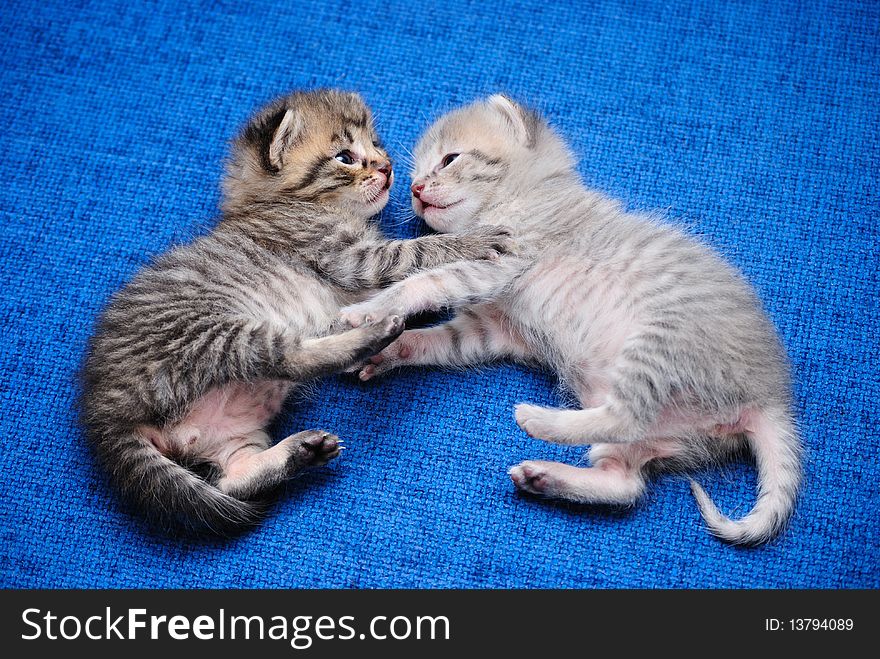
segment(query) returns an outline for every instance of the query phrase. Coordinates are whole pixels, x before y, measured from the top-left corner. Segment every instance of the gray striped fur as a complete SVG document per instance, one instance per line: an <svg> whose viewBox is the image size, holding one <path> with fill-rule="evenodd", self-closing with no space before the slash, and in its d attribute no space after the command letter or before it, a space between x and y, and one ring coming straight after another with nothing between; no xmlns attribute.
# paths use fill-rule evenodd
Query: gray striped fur
<svg viewBox="0 0 880 659"><path fill-rule="evenodd" d="M410 240L387 241L368 219L385 205L393 176L389 160L376 135L369 110L357 94L322 90L283 96L255 114L235 140L224 186L223 215L213 232L159 256L113 297L100 319L84 367L83 418L89 438L118 489L148 515L168 527L192 528L225 534L253 525L260 519L271 491L303 467L326 462L339 454L340 440L325 431L304 431L273 445L264 430L292 390L311 379L342 370L378 351L402 331L401 319L387 316L354 331L330 332L339 308L415 272L462 259L495 259L510 247L506 229L484 227L465 235L432 236Z"/></svg>

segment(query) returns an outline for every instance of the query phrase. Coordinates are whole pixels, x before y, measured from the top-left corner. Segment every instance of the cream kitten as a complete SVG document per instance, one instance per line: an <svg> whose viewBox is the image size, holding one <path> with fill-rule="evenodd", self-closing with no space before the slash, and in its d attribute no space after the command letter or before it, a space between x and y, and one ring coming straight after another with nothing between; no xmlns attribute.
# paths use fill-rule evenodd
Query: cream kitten
<svg viewBox="0 0 880 659"><path fill-rule="evenodd" d="M619 203L582 186L569 148L542 118L500 95L445 115L428 130L417 147L412 191L414 209L434 230L456 233L487 225L508 227L520 243L520 253L494 262L449 264L417 275L391 287L370 300L344 309L342 318L353 326L392 314L406 315L447 306L460 308L455 319L440 326L406 332L360 371L364 380L401 365L427 364L463 366L504 358L552 367L584 409L550 409L522 403L515 410L516 423L532 437L568 445L590 445L591 468L581 468L555 462L525 461L508 472L518 488L529 492L581 502L631 504L643 494L648 474L661 469L685 470L721 461L747 446L756 454L760 493L753 511L737 522L726 518L694 481L691 488L710 530L726 542L755 545L773 537L790 517L801 477L801 446L792 416L789 369L783 347L753 291L737 272L704 244L653 218L625 212Z"/></svg>

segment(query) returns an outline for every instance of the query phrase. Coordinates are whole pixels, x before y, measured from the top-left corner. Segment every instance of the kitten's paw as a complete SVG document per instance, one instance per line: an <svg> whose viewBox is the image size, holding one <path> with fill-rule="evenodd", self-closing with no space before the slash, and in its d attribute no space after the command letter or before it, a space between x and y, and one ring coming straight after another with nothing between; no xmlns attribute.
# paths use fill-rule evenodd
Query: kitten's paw
<svg viewBox="0 0 880 659"><path fill-rule="evenodd" d="M346 372L357 372L367 362L370 357L379 353L396 339L404 331L405 325L402 317L398 315L389 315L376 320L370 317L357 327L341 334L350 341L348 348L351 352Z"/></svg>
<svg viewBox="0 0 880 659"><path fill-rule="evenodd" d="M386 337L392 337L396 338L400 336L405 329L405 325L403 317L397 314L393 314L383 319L383 330Z"/></svg>
<svg viewBox="0 0 880 659"><path fill-rule="evenodd" d="M338 315L333 325L342 329L355 329L367 325L375 325L381 321L392 318L402 316L397 310L385 310L374 308L367 303L361 303L342 308ZM398 320L402 329L403 318L399 317ZM389 333L394 329L389 327Z"/></svg>
<svg viewBox="0 0 880 659"><path fill-rule="evenodd" d="M345 307L341 309L334 324L336 326L343 330L361 327L363 325L374 320L374 314L366 304L356 304Z"/></svg>
<svg viewBox="0 0 880 659"><path fill-rule="evenodd" d="M295 464L295 469L311 466L320 466L339 456L344 447L341 440L336 436L328 432L313 430L299 433L292 438L296 440L291 455Z"/></svg>
<svg viewBox="0 0 880 659"><path fill-rule="evenodd" d="M386 372L406 364L407 360L417 351L421 336L418 330L405 332L395 341L361 365L358 375L360 380L365 382Z"/></svg>
<svg viewBox="0 0 880 659"><path fill-rule="evenodd" d="M358 377L360 381L365 382L379 375L390 367L386 365L383 369L383 363L387 364L388 360L383 357L382 353L380 353L371 357L366 363L361 365L358 370Z"/></svg>
<svg viewBox="0 0 880 659"><path fill-rule="evenodd" d="M405 326L402 317L397 315L391 315L377 320L368 320L361 327L366 334L368 343L365 347L365 352L358 361L362 361L372 355L378 354L402 334Z"/></svg>
<svg viewBox="0 0 880 659"><path fill-rule="evenodd" d="M393 367L386 360L386 356L390 356L388 346L397 344L404 328L403 320L398 316L390 316L381 323L372 325L364 325L361 330L368 331L372 328L378 330L369 337L368 342L363 348L353 364L347 368L343 372L352 374L357 373L361 381L365 382L374 376ZM385 367L376 368L385 361Z"/></svg>
<svg viewBox="0 0 880 659"><path fill-rule="evenodd" d="M367 363L361 365L358 371L358 377L360 381L365 382L370 380L394 368L397 360L389 356L385 357L390 347L393 348L395 344L391 344L391 346L380 353L371 357Z"/></svg>
<svg viewBox="0 0 880 659"><path fill-rule="evenodd" d="M519 489L534 494L542 495L551 494L553 487L553 475L548 467L549 463L541 461L525 461L509 469L508 473L515 486Z"/></svg>
<svg viewBox="0 0 880 659"><path fill-rule="evenodd" d="M509 230L505 228L496 226L487 226L483 227L477 227L463 236L466 247L469 252L468 256L476 260L496 260L502 255L516 253L517 244Z"/></svg>
<svg viewBox="0 0 880 659"><path fill-rule="evenodd" d="M515 406L514 414L516 421L520 428L530 436L539 439L548 437L550 425L546 408L541 407L529 404L522 403Z"/></svg>

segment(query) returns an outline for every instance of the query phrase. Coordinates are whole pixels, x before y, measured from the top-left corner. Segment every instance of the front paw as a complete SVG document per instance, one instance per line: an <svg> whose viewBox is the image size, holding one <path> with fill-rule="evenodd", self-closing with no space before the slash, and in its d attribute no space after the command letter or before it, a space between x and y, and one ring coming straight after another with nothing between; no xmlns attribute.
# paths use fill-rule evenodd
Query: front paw
<svg viewBox="0 0 880 659"><path fill-rule="evenodd" d="M476 228L463 236L465 249L467 253L467 257L476 260L494 260L503 255L516 253L517 244L508 228L496 226L486 226Z"/></svg>
<svg viewBox="0 0 880 659"><path fill-rule="evenodd" d="M341 308L334 325L342 330L356 328L372 322L376 319L388 315L373 309L365 303L360 303Z"/></svg>
<svg viewBox="0 0 880 659"><path fill-rule="evenodd" d="M393 315L376 320L369 319L357 328L347 330L344 334L351 336L355 342L349 365L342 371L351 374L358 373L378 359L379 354L391 344L404 332L405 324L401 316ZM361 377L362 380L370 379Z"/></svg>
<svg viewBox="0 0 880 659"><path fill-rule="evenodd" d="M372 356L357 369L359 380L365 382L386 372L405 364L409 358L413 356L416 332L406 332L395 341L379 353Z"/></svg>
<svg viewBox="0 0 880 659"><path fill-rule="evenodd" d="M363 332L363 345L358 351L355 361L363 363L368 357L378 354L399 337L404 330L405 325L401 316L391 315L374 320L370 318L366 319L363 325L352 331Z"/></svg>
<svg viewBox="0 0 880 659"><path fill-rule="evenodd" d="M358 377L360 381L365 382L370 380L394 368L396 360L392 357L385 354L388 350L387 348L382 352L373 356L364 364L361 365L358 370Z"/></svg>
<svg viewBox="0 0 880 659"><path fill-rule="evenodd" d="M382 368L381 362L377 363L371 360L376 358L374 357L365 365L360 368L358 372L358 377L361 382L366 382L381 374L381 373L388 368Z"/></svg>

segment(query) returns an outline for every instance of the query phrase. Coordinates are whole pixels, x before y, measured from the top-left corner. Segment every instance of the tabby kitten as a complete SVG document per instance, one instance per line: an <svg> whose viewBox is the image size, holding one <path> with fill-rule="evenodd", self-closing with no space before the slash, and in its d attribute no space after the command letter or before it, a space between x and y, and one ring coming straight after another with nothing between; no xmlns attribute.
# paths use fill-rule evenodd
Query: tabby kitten
<svg viewBox="0 0 880 659"><path fill-rule="evenodd" d="M551 409L521 403L515 410L516 423L532 437L569 445L590 445L591 468L581 468L553 462L525 461L508 472L518 489L579 502L631 504L642 495L648 474L661 469L690 469L722 460L746 446L756 454L760 495L753 510L738 522L724 516L695 481L691 488L711 532L730 543L757 544L772 538L790 517L801 475L801 447L791 412L790 376L785 353L758 300L743 278L708 247L656 219L625 212L620 204L582 186L570 150L542 118L500 95L445 115L428 130L417 147L412 193L415 212L438 231L459 232L478 226L508 227L519 243L519 253L492 264L459 263L423 273L391 287L369 301L343 309L343 318L357 328L366 320L448 306L462 307L451 323L407 332L360 370L362 380L401 365L424 364L463 366L503 357L553 368L584 409Z"/></svg>
<svg viewBox="0 0 880 659"><path fill-rule="evenodd" d="M329 334L340 307L419 270L463 259L497 258L510 243L503 228L480 229L467 235L432 236L410 240L386 241L368 219L384 207L393 178L392 165L376 134L370 112L357 94L323 90L294 93L276 100L254 115L234 141L225 181L221 222L210 234L168 252L143 269L110 303L101 318L84 366L83 414L88 436L120 491L163 524L227 533L259 521L269 492L304 467L322 464L340 454L340 439L325 431L312 430L296 433L272 446L266 428L294 387L308 380L340 370L380 350L404 329L400 317L384 316L353 330Z"/></svg>

